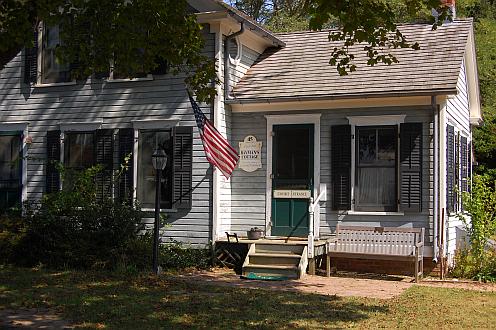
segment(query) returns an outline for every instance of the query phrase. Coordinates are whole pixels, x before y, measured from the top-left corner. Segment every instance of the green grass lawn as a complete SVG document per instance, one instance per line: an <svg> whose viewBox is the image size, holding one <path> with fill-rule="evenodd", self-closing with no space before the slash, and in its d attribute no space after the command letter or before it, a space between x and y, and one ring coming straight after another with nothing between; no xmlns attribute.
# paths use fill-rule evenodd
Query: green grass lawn
<svg viewBox="0 0 496 330"><path fill-rule="evenodd" d="M108 273L68 271L60 272L41 270L22 269L4 266L0 266L0 309L14 309L24 307L47 307L59 312L67 319L84 328L138 329L170 329L193 328L247 329L254 328L274 329L287 328L311 329L356 327L366 328L493 328L496 324L496 294L459 290L424 287L413 287L394 300L379 300L360 298L343 298L310 294L210 286L200 282L192 283L164 276L159 279L146 275L138 276Z"/></svg>

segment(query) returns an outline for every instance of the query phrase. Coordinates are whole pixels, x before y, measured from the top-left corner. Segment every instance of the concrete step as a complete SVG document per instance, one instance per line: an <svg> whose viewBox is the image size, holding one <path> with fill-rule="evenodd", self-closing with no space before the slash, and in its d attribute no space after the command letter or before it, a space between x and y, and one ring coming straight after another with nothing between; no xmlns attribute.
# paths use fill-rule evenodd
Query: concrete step
<svg viewBox="0 0 496 330"><path fill-rule="evenodd" d="M263 244L255 244L255 252L258 253L282 254L297 255L301 255L303 251L304 247L303 245L291 244L282 244L278 245L274 244L265 244L261 243Z"/></svg>
<svg viewBox="0 0 496 330"><path fill-rule="evenodd" d="M294 254L264 253L256 253L249 255L249 264L264 265L283 265L298 266L298 265L302 256Z"/></svg>

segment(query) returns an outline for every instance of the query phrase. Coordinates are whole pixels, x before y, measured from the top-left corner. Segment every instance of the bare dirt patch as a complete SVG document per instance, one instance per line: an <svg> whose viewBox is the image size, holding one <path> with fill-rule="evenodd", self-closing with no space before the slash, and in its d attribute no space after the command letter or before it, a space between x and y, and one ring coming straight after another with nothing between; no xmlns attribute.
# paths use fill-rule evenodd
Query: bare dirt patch
<svg viewBox="0 0 496 330"><path fill-rule="evenodd" d="M8 309L4 310L0 310L0 328L3 329L75 329L68 321L63 320L59 314L48 309L41 308L39 309L22 309L12 310Z"/></svg>
<svg viewBox="0 0 496 330"><path fill-rule="evenodd" d="M213 269L215 270L195 272L178 276L183 279L197 281L203 281L211 284L244 288L259 288L321 294L323 295L350 296L384 299L389 299L398 296L414 284L397 277L397 280L388 280L372 278L328 277L307 275L306 277L300 280L278 281L267 281L242 279L231 271L224 269Z"/></svg>
<svg viewBox="0 0 496 330"><path fill-rule="evenodd" d="M203 282L218 285L245 288L257 288L281 290L347 297L351 296L382 299L389 299L400 295L407 289L414 285L459 289L463 289L490 292L496 292L496 284L462 280L448 280L442 281L430 278L424 280L417 284L413 282L413 278L407 277L388 276L369 274L339 273L335 276L329 277L308 275L304 278L300 280L278 281L246 280L241 278L232 271L227 269L216 269L209 271L205 271L193 272L177 276L183 279Z"/></svg>

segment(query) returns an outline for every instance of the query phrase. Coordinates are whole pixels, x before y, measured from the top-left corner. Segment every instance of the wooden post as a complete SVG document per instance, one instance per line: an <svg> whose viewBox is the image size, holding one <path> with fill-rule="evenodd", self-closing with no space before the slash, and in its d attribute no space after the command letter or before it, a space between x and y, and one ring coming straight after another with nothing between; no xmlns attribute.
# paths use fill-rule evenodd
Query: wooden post
<svg viewBox="0 0 496 330"><path fill-rule="evenodd" d="M331 268L330 255L329 253L326 253L326 276L329 277L330 277Z"/></svg>
<svg viewBox="0 0 496 330"><path fill-rule="evenodd" d="M309 274L311 275L315 275L315 269L316 271L315 262L315 258L311 258L310 260L309 258Z"/></svg>

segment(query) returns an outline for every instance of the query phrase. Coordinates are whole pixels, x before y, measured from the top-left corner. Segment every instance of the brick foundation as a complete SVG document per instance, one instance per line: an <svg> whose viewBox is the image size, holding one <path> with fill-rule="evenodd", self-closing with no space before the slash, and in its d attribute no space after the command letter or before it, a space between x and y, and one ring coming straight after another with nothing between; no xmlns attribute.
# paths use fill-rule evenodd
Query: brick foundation
<svg viewBox="0 0 496 330"><path fill-rule="evenodd" d="M331 266L339 271L349 271L361 273L375 273L380 274L403 275L412 276L414 272L414 266L413 262L398 261L378 260L351 259L345 258L331 258ZM434 270L437 265L433 263L431 258L424 258L424 276L429 274ZM321 264L325 267L325 263Z"/></svg>

